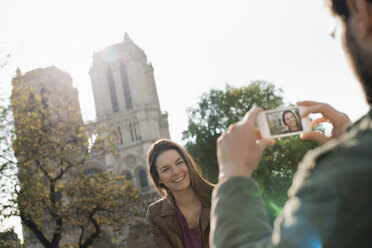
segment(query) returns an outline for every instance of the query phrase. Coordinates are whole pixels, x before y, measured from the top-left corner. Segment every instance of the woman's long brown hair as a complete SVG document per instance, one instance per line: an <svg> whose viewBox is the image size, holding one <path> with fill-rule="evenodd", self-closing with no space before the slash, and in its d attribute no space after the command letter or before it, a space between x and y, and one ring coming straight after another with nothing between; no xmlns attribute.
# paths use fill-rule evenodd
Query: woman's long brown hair
<svg viewBox="0 0 372 248"><path fill-rule="evenodd" d="M176 143L170 140L166 139L161 139L153 143L149 150L147 155L147 159L148 163L150 176L155 186L161 195L166 196L171 192L164 184L159 183L159 175L156 166L156 160L159 155L164 152L170 150L176 150L180 155L188 168L190 176L190 185L198 197L201 201L203 206L210 207L211 203L211 195L214 185L206 180L202 177L200 169L191 156L185 149Z"/></svg>

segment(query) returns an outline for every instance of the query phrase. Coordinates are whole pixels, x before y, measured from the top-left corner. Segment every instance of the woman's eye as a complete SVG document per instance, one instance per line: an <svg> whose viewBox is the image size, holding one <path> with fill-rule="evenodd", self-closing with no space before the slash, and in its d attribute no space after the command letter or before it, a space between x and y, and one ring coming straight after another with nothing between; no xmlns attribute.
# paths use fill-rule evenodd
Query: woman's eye
<svg viewBox="0 0 372 248"><path fill-rule="evenodd" d="M180 161L176 163L177 165L185 163L182 161Z"/></svg>
<svg viewBox="0 0 372 248"><path fill-rule="evenodd" d="M166 168L161 171L164 172L165 172L169 169L167 168Z"/></svg>

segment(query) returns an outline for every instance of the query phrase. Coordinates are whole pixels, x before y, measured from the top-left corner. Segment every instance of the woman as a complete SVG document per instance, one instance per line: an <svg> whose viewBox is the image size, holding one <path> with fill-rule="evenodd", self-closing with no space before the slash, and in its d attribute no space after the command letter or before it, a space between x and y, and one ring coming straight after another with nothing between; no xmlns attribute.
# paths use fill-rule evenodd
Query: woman
<svg viewBox="0 0 372 248"><path fill-rule="evenodd" d="M209 247L209 220L211 201L211 195L214 185L202 178L199 168L185 149L171 140L166 139L162 139L155 142L150 148L147 156L150 175L155 186L163 198L151 204L148 209L146 218L155 241L158 247L165 248L170 247L183 248L205 248Z"/></svg>
<svg viewBox="0 0 372 248"><path fill-rule="evenodd" d="M288 132L302 131L302 125L301 123L295 114L290 110L284 110L282 114L282 120L286 128L285 132L290 133Z"/></svg>

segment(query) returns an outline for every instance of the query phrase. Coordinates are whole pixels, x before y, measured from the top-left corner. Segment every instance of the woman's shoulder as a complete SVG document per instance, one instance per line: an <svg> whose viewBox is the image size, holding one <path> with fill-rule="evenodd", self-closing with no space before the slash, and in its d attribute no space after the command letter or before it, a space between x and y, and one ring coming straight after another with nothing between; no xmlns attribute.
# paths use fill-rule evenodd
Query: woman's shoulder
<svg viewBox="0 0 372 248"><path fill-rule="evenodd" d="M156 201L152 203L147 207L150 209L156 209L162 206L167 203L169 202L167 201L166 197L161 197L163 198L159 199Z"/></svg>
<svg viewBox="0 0 372 248"><path fill-rule="evenodd" d="M172 207L167 198L168 197L164 197L152 203L148 206L148 215L160 215L167 214L167 213L175 211L174 207Z"/></svg>

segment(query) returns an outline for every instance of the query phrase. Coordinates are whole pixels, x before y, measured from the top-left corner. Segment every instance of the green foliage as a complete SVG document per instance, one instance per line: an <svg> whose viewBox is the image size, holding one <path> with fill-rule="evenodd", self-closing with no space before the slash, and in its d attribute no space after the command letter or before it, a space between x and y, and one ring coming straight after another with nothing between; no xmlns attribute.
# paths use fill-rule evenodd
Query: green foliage
<svg viewBox="0 0 372 248"><path fill-rule="evenodd" d="M261 81L256 81L245 87L237 88L227 85L225 91L213 89L208 93L203 94L199 102L196 107L188 109L189 116L188 129L183 132L183 139L187 141L186 148L201 165L204 175L212 182L217 182L218 174L218 167L216 155L216 141L222 132L227 129L229 125L241 119L249 109L255 106L260 106L266 109L274 109L283 105L283 99L281 95L281 90L276 89L274 85Z"/></svg>
<svg viewBox="0 0 372 248"><path fill-rule="evenodd" d="M246 112L254 106L259 106L266 110L284 107L284 100L282 94L282 90L276 88L273 84L262 81L255 81L246 86L238 88L227 85L225 91L213 89L210 92L203 94L197 106L188 109L189 116L188 129L183 132L183 138L186 142L185 147L200 165L205 178L212 182L216 183L218 178L218 165L216 155L216 141L223 131L227 129L231 124L242 119ZM271 217L275 216L287 199L286 192L299 162L307 151L315 147L314 143L300 140L299 137L286 137L288 138L277 139L275 146L266 150L262 159L259 168L253 176L261 183L264 190L263 195L264 199L267 203L269 213Z"/></svg>

